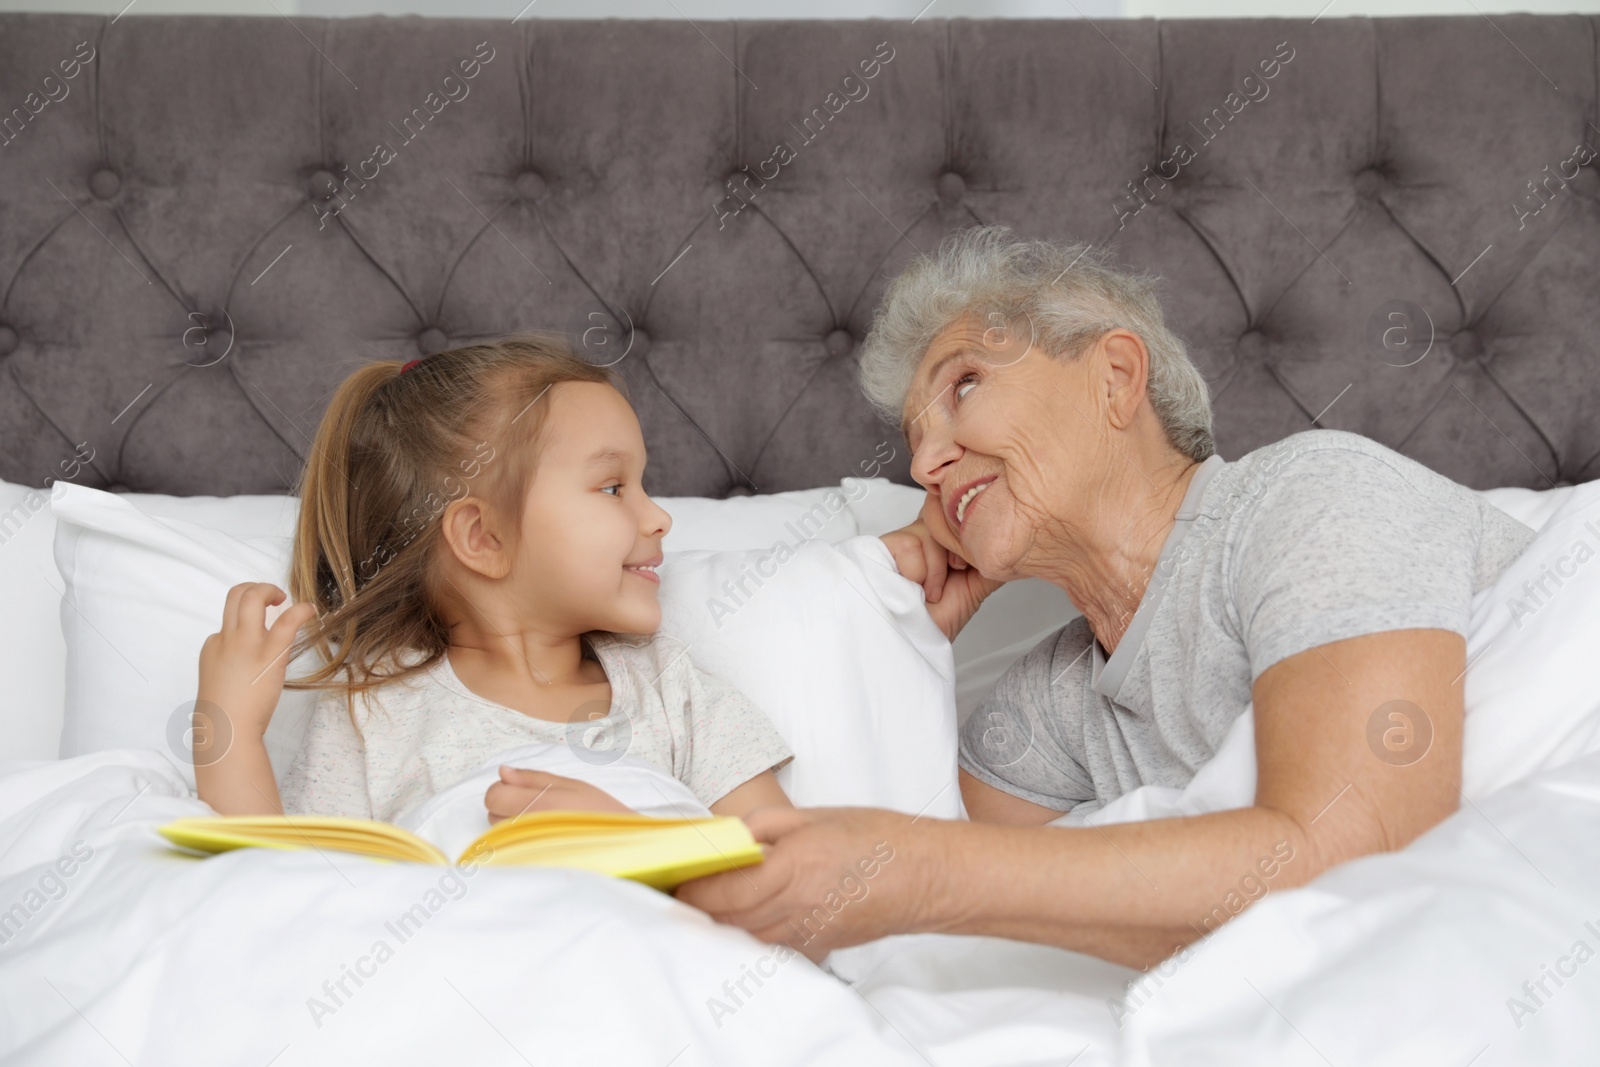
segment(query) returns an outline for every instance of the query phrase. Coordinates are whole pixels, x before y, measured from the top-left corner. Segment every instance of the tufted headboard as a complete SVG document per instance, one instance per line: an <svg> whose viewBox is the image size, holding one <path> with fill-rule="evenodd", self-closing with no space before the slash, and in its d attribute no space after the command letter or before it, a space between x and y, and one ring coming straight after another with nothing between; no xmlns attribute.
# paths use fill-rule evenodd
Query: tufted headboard
<svg viewBox="0 0 1600 1067"><path fill-rule="evenodd" d="M1169 318L1212 386L1219 449L1228 459L1314 424L1365 433L1470 486L1545 486L1600 477L1600 143L1595 19L1577 16L1189 21L971 20L756 22L88 17L0 14L0 478L36 486L58 476L97 486L185 495L278 492L291 487L332 386L362 360L411 358L452 343L528 328L565 329L625 377L652 453L646 487L656 494L717 496L833 483L895 447L890 476L907 482L905 446L858 393L855 354L888 277L955 227L998 221L1028 235L1111 246L1121 264L1162 274Z"/></svg>

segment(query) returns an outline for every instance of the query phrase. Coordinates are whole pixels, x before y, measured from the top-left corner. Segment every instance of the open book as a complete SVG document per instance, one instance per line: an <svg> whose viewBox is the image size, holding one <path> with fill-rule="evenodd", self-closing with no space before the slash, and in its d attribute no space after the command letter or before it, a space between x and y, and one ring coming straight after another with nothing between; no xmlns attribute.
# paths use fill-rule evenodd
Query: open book
<svg viewBox="0 0 1600 1067"><path fill-rule="evenodd" d="M694 819L665 819L631 813L552 811L521 814L493 825L471 843L456 862L462 864L571 867L627 878L666 891L689 879L763 862L763 852L741 819L729 816ZM176 846L208 854L249 847L284 849L323 849L389 860L445 865L452 861L432 843L392 824L372 820L313 816L184 817L159 827L159 832Z"/></svg>

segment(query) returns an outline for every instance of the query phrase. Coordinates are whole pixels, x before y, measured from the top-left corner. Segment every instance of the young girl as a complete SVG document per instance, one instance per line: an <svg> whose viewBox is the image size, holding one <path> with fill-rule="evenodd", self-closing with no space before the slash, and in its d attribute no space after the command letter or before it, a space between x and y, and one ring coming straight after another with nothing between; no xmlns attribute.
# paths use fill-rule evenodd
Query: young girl
<svg viewBox="0 0 1600 1067"><path fill-rule="evenodd" d="M737 690L696 668L681 643L655 633L661 619L656 568L671 519L641 488L646 453L638 420L612 372L579 359L557 336L525 335L446 351L410 363L370 362L342 382L324 416L303 476L290 582L293 603L268 627L266 612L286 595L272 584L245 584L229 590L220 632L208 638L201 653L197 710L216 724L195 734L194 761L199 796L221 814L318 814L392 820L412 806L466 778L498 753L534 742L566 742L586 762L607 762L622 753L651 762L683 782L714 814L743 816L758 806L791 806L772 773L793 755L767 717ZM291 657L315 648L325 665L288 686L322 689L301 751L286 777L281 801L262 741ZM626 810L609 794L574 778L505 767L485 798L492 819L545 809ZM584 746L597 731L614 739L609 749Z"/></svg>

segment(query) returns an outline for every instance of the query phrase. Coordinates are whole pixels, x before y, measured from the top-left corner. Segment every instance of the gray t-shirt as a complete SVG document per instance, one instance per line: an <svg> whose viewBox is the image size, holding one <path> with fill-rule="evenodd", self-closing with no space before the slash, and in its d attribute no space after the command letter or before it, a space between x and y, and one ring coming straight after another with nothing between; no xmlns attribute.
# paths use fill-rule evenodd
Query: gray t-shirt
<svg viewBox="0 0 1600 1067"><path fill-rule="evenodd" d="M992 694L962 725L958 765L996 788L1053 809L1089 812L1142 785L1183 787L1214 754L1232 723L1250 703L1253 682L1275 662L1317 646L1375 632L1425 627L1467 633L1472 595L1493 582L1534 537L1533 531L1459 484L1361 435L1313 429L1228 462L1214 455L1195 472L1145 592L1125 634L1109 659L1082 616L1048 637L1004 672Z"/></svg>
<svg viewBox="0 0 1600 1067"><path fill-rule="evenodd" d="M580 758L602 763L620 752L646 760L682 781L708 807L754 776L789 762L794 754L767 715L736 688L695 666L684 643L663 634L633 635L592 632L582 638L603 667L611 687L610 707L581 707L570 724L539 719L477 696L460 681L446 655L417 677L383 684L347 702L341 690L329 690L316 703L300 752L283 781L281 796L287 814L340 816L393 821L411 807L469 777L497 754L535 742L566 743Z"/></svg>

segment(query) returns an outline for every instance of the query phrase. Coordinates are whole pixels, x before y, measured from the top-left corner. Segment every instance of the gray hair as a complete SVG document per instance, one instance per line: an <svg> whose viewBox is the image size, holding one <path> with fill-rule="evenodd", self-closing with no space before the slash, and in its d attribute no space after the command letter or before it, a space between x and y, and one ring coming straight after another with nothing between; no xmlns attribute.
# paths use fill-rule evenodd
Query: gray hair
<svg viewBox="0 0 1600 1067"><path fill-rule="evenodd" d="M970 315L982 321L1031 322L1037 346L1054 358L1072 360L1112 328L1126 328L1143 339L1150 357L1146 395L1170 445L1197 462L1215 453L1208 385L1191 360L1183 342L1166 327L1157 294L1158 276L1117 271L1107 266L1108 252L1080 244L1061 246L1042 240L1017 240L1006 226L979 226L947 235L935 256L919 256L889 285L860 353L860 383L870 402L890 423L900 424L905 398L920 362L934 338L949 325Z"/></svg>

